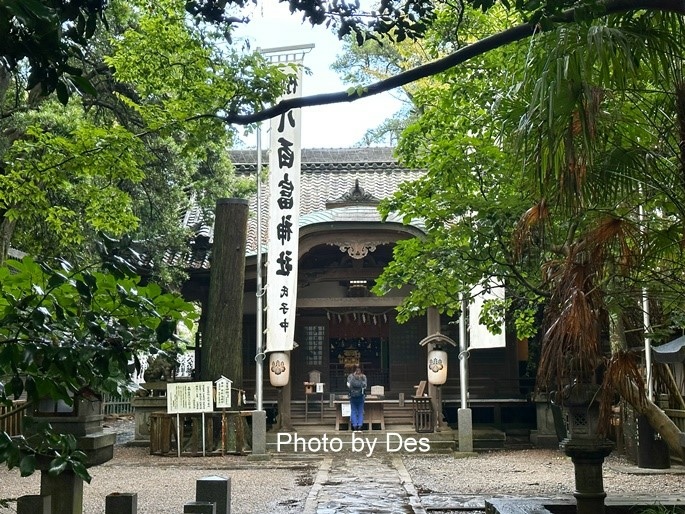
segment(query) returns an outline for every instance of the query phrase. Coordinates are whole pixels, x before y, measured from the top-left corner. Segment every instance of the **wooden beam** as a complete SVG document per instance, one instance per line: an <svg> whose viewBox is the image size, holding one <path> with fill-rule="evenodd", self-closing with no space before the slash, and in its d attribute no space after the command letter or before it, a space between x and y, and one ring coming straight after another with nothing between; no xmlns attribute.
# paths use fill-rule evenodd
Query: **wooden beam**
<svg viewBox="0 0 685 514"><path fill-rule="evenodd" d="M382 273L382 268L331 268L325 269L321 268L317 269L300 270L300 281L316 282L344 280L375 280Z"/></svg>
<svg viewBox="0 0 685 514"><path fill-rule="evenodd" d="M403 297L391 296L383 297L367 297L333 298L298 298L297 303L297 308L338 308L357 309L367 307L395 307L401 304Z"/></svg>

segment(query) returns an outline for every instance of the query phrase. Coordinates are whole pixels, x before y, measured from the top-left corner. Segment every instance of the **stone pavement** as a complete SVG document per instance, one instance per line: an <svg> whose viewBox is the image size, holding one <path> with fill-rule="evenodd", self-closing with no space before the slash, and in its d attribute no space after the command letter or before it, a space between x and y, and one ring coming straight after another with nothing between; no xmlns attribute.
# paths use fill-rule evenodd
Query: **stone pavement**
<svg viewBox="0 0 685 514"><path fill-rule="evenodd" d="M356 454L344 452L324 459L320 468L305 504L303 514L365 514L376 513L399 514L425 514L426 510L422 506L419 496L400 457L386 455L375 457L363 457Z"/></svg>

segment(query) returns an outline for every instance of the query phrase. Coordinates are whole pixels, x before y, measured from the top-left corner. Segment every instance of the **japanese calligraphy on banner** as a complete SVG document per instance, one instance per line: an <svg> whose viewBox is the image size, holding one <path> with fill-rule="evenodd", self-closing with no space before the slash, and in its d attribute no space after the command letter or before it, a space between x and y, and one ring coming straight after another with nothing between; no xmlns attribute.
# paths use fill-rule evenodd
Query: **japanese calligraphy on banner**
<svg viewBox="0 0 685 514"><path fill-rule="evenodd" d="M469 349L499 348L506 346L505 329L505 324L503 321L500 330L500 334L492 334L487 327L479 323L480 316L485 300L504 299L504 288L500 282L492 281L490 285L491 289L490 292L484 292L480 286L476 286L472 292L475 296L474 301L469 307Z"/></svg>
<svg viewBox="0 0 685 514"><path fill-rule="evenodd" d="M189 382L167 383L167 412L171 414L213 412L213 391L212 382L208 381L204 382Z"/></svg>
<svg viewBox="0 0 685 514"><path fill-rule="evenodd" d="M293 348L297 291L299 229L301 149L301 114L300 109L294 109L272 119L270 125L269 184L269 208L266 298L267 302L266 345L266 352L291 350ZM301 97L301 66L295 67L286 63L282 70L290 76L286 93L281 99Z"/></svg>

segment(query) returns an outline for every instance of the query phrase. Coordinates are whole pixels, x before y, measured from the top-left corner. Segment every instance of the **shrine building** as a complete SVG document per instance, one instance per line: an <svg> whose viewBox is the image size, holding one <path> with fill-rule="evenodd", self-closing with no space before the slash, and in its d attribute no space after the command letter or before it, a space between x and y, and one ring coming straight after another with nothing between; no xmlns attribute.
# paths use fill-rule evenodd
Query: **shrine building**
<svg viewBox="0 0 685 514"><path fill-rule="evenodd" d="M396 243L407 238L423 237L425 228L419 219L405 225L399 216L390 214L384 222L377 210L378 202L396 191L400 183L420 178L423 171L401 167L393 156L393 148L303 149L301 157L299 243L299 269L297 291L295 340L298 346L291 353L290 387L285 390L294 406L306 400L305 382L309 380L311 372L318 372L326 396L346 393L346 376L354 366L361 365L371 386L380 386L385 400L390 402L411 397L427 375L426 348L418 345L429 333L430 315L418 316L401 325L396 319L396 309L407 291L395 290L382 298L373 294L372 287L385 266L391 261ZM468 396L474 424L535 426L535 405L531 402L532 380L523 375L528 355L526 344L507 333L503 347L468 351ZM243 387L250 402L255 390L257 254L256 197L250 200L243 310ZM185 225L194 228L196 235L186 265L190 277L184 288L184 297L207 306L212 227L203 225L197 210L186 214ZM455 420L460 398L459 348L449 347L448 352L448 379L440 389L442 415L449 424ZM254 177L257 167L256 150L237 150L230 153L237 175ZM439 319L440 332L455 341L459 340L457 320L438 317L435 310L433 320ZM267 407L275 404L278 391L270 385L265 362L264 375L264 402ZM267 202L262 200L265 220Z"/></svg>

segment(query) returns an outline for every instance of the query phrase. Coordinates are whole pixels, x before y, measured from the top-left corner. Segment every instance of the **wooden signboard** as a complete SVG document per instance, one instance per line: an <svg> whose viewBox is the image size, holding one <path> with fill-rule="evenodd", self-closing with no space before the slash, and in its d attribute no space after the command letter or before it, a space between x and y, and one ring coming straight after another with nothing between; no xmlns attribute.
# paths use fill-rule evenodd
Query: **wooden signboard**
<svg viewBox="0 0 685 514"><path fill-rule="evenodd" d="M231 408L232 405L231 400L231 389L232 381L227 378L222 376L221 378L215 381L216 393L216 407L219 409L227 408Z"/></svg>
<svg viewBox="0 0 685 514"><path fill-rule="evenodd" d="M205 381L201 382L191 382L167 383L167 412L170 414L193 413L213 412L213 390L211 381Z"/></svg>

